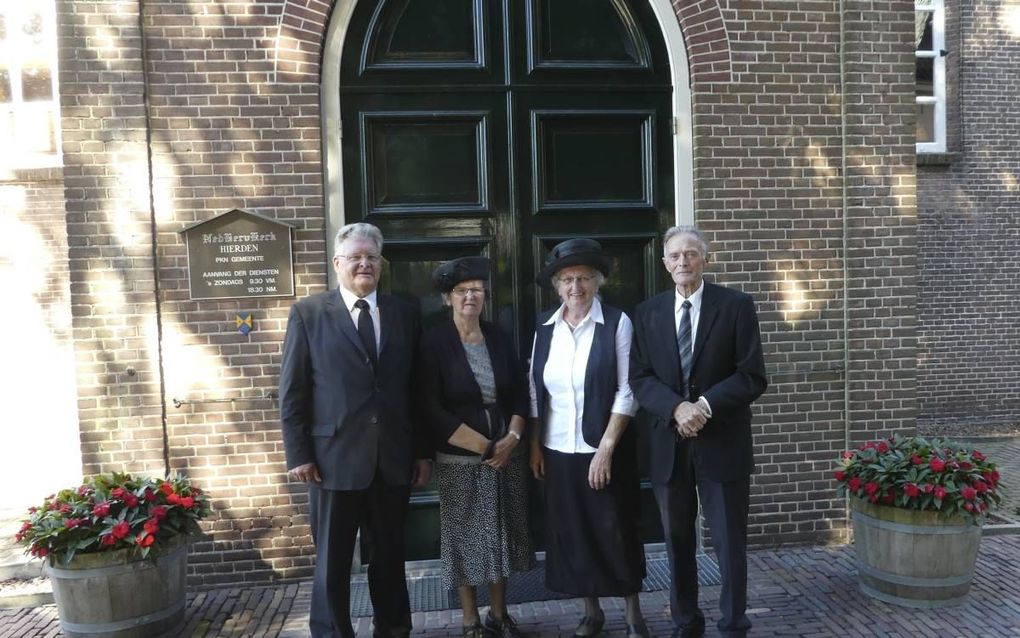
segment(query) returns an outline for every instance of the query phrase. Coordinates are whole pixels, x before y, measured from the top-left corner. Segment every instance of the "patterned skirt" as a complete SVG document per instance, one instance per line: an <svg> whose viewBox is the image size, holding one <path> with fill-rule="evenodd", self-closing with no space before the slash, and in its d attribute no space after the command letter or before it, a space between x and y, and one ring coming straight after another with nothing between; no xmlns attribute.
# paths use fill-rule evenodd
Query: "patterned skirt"
<svg viewBox="0 0 1020 638"><path fill-rule="evenodd" d="M521 444L515 450L508 465L499 471L480 463L480 457L439 454L435 466L440 502L442 577L445 588L452 589L465 585L479 586L505 579L512 573L531 570L536 564L529 535L526 474L527 467Z"/></svg>

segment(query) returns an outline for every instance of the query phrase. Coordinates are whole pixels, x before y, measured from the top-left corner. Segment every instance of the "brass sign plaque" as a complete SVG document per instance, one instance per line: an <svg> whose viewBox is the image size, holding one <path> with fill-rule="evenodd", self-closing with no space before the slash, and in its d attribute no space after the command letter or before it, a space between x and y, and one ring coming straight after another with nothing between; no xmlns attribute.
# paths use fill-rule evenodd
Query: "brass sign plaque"
<svg viewBox="0 0 1020 638"><path fill-rule="evenodd" d="M245 211L236 209L192 225L180 231L186 236L190 292L190 299L208 299L286 297L294 295L292 240L292 227L288 224Z"/></svg>

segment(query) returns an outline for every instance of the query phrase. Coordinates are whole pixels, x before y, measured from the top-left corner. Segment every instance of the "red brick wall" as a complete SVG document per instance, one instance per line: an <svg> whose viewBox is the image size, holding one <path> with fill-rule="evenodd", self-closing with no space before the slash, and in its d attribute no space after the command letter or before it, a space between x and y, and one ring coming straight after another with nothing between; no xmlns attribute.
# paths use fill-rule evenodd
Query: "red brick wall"
<svg viewBox="0 0 1020 638"><path fill-rule="evenodd" d="M285 484L274 390L288 300L188 301L182 226L238 207L297 224L295 248L298 297L326 286L319 62L329 5L318 0L292 2L147 0L145 20L149 113L145 108L140 35L135 1L59 0L67 209L84 459L90 471L124 466L161 473L165 425L170 467L198 478L214 497L218 513L191 564L193 581L205 585L308 575L312 559L303 488ZM846 2L845 97L841 92L839 15L833 2L765 2L703 0L676 3L691 52L694 106L697 218L715 244L715 279L751 292L758 302L773 385L757 406L759 474L754 483L752 530L754 543L815 541L843 537L846 517L829 475L846 439L913 427L916 399L913 328L916 320L912 75L913 2ZM253 310L256 330L247 337L235 333L234 313ZM149 211L146 133L151 135L154 211ZM845 150L841 112L846 105Z"/></svg>
<svg viewBox="0 0 1020 638"><path fill-rule="evenodd" d="M1005 11L1016 3L986 0L965 3L947 0L947 48L949 155L935 158L940 164L918 166L918 198L920 270L919 345L919 394L922 424L987 425L1020 423L1020 281L1020 118L1019 33L1010 30Z"/></svg>

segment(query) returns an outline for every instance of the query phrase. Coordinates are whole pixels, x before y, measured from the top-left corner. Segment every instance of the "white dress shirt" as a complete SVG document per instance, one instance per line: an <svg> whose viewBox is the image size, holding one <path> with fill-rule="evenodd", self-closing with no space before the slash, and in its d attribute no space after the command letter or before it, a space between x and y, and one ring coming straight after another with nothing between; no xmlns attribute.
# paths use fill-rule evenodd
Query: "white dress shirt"
<svg viewBox="0 0 1020 638"><path fill-rule="evenodd" d="M587 444L583 436L584 385L588 361L595 331L595 324L605 324L601 302L596 297L588 314L572 331L563 317L564 306L560 307L544 325L554 325L549 354L542 374L548 396L547 420L543 429L543 446L565 453L595 453L597 449ZM610 412L633 416L638 408L629 384L629 358L634 325L624 312L618 323L616 336L617 379L618 387ZM537 397L533 374L529 373L531 404L531 417L538 418ZM534 366L534 341L531 360Z"/></svg>
<svg viewBox="0 0 1020 638"><path fill-rule="evenodd" d="M679 332L681 318L683 311L682 305L685 300L690 301L691 305L689 311L691 326L691 349L693 354L696 341L704 288L704 280L702 280L697 290L688 297L683 296L678 289L675 289L675 326L674 335ZM706 398L702 396L695 400L690 399L695 402L703 402L709 416L712 414L711 407Z"/></svg>
<svg viewBox="0 0 1020 638"><path fill-rule="evenodd" d="M377 301L377 291L374 290L364 297L369 306L369 312L373 322L376 341L376 352L379 353L380 337L380 316ZM342 286L338 286L339 290L345 305L349 311L356 328L361 311L353 305L361 298Z"/></svg>

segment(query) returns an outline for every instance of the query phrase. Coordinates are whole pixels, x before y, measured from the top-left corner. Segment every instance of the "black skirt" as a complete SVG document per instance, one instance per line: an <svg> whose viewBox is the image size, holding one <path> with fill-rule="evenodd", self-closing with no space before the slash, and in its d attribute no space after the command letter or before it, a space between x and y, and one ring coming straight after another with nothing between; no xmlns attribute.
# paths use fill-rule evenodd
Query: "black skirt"
<svg viewBox="0 0 1020 638"><path fill-rule="evenodd" d="M624 596L639 592L646 573L643 547L640 536L640 485L633 437L625 437L614 453L610 486L598 491L588 485L588 469L594 454L570 454L543 448L545 465L545 501L546 585L550 590L583 597Z"/></svg>

